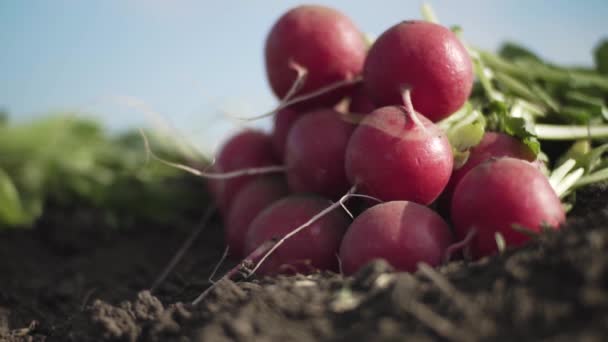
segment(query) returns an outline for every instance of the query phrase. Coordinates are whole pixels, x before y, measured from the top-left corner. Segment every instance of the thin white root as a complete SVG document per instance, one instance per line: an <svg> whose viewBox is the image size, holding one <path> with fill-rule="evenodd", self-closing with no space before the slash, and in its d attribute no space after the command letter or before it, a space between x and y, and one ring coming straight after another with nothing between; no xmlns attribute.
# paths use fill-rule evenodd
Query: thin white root
<svg viewBox="0 0 608 342"><path fill-rule="evenodd" d="M349 193L348 198L360 198L369 199L375 201L379 203L383 203L385 201L383 201L378 198L372 196L360 194L350 194Z"/></svg>
<svg viewBox="0 0 608 342"><path fill-rule="evenodd" d="M279 104L279 109L275 109L272 115L285 107L281 107L284 103L292 99L297 92L302 88L307 78L308 74L308 70L296 62L291 59L288 63L289 67L295 71L297 75L295 80L288 91ZM235 116L227 112L223 111L224 116L234 120L238 123L242 123L250 120Z"/></svg>
<svg viewBox="0 0 608 342"><path fill-rule="evenodd" d="M147 155L147 158L150 157L161 163L171 167L177 168L203 178L223 180L245 176L260 175L264 174L286 172L286 167L282 165L275 165L262 167L242 169L223 173L213 173L205 172L190 166L165 160L156 155L152 150L150 146L149 141L144 131L140 129L140 133L143 139Z"/></svg>
<svg viewBox="0 0 608 342"><path fill-rule="evenodd" d="M282 101L275 109L266 113L260 115L249 117L235 117L236 119L246 121L253 121L267 117L272 116L277 112L283 109L288 107L314 98L325 94L340 88L348 86L355 85L361 82L363 77L359 76L354 78L336 82L324 87L318 89L309 93L303 94L286 101Z"/></svg>
<svg viewBox="0 0 608 342"><path fill-rule="evenodd" d="M197 306L209 293L216 288L217 284L222 281L228 279L225 277L223 277L218 280L218 281L214 283L202 292L197 298L192 301L191 305L193 306Z"/></svg>
<svg viewBox="0 0 608 342"><path fill-rule="evenodd" d="M207 225L209 221L213 215L215 211L215 207L210 206L204 214L196 228L192 232L190 236L186 239L180 248L175 254L169 263L157 278L154 282L150 289L150 292L154 292L165 280L170 274L185 254L191 247L194 242Z"/></svg>
<svg viewBox="0 0 608 342"><path fill-rule="evenodd" d="M113 96L107 99L121 106L130 108L142 113L147 120L149 122L154 126L156 131L161 132L164 139L168 139L167 136L171 137L171 141L181 153L193 159L199 160L204 159L205 154L193 144L191 140L186 138L183 133L179 131L176 127L169 122L164 115L154 109L148 104L139 98L131 96Z"/></svg>
<svg viewBox="0 0 608 342"><path fill-rule="evenodd" d="M346 206L343 202L339 201L340 205L345 212L352 218L350 219L354 219L354 216Z"/></svg>
<svg viewBox="0 0 608 342"><path fill-rule="evenodd" d="M344 202L350 198L361 198L373 200L379 202L377 203L382 203L383 201L375 197L359 194L347 194L340 199L339 202L344 211L352 218L350 219L354 219L354 216L346 206Z"/></svg>
<svg viewBox="0 0 608 342"><path fill-rule="evenodd" d="M356 186L353 186L340 200L332 204L314 216L306 222L290 232L284 236L279 240L269 249L255 266L249 273L248 277L254 274L257 270L273 252L287 240L301 231L308 227L321 218L338 207L342 205L343 201L345 200L356 191Z"/></svg>
<svg viewBox="0 0 608 342"><path fill-rule="evenodd" d="M223 252L222 256L218 262L215 266L211 274L208 279L209 282L213 284L216 282L213 280L217 272L225 260L229 253L229 246L227 245Z"/></svg>
<svg viewBox="0 0 608 342"><path fill-rule="evenodd" d="M451 257L456 251L461 250L465 250L469 247L471 242L473 238L477 233L476 227L472 227L467 233L464 239L453 244L449 246L445 251L443 258L443 262L446 263L450 262Z"/></svg>
<svg viewBox="0 0 608 342"><path fill-rule="evenodd" d="M307 222L293 230L278 241L274 239L269 240L260 245L252 252L240 263L234 267L217 281L213 282L211 286L204 290L197 298L192 301L192 305L197 306L221 281L232 279L234 276L239 275L244 278L252 276L268 257L283 243L288 239L309 226L328 213L340 206L343 206L344 201L351 197L362 197L381 201L372 197L364 195L355 195L356 186L353 186L340 200L334 203L313 217ZM342 264L338 254L337 256L340 270L342 272ZM218 267L213 272L215 274Z"/></svg>
<svg viewBox="0 0 608 342"><path fill-rule="evenodd" d="M296 79L287 93L284 97L282 101L283 102L290 100L295 94L295 93L301 89L308 75L308 70L299 64L292 60L289 60L289 67L294 70L297 74Z"/></svg>
<svg viewBox="0 0 608 342"><path fill-rule="evenodd" d="M274 240L268 240L260 245L252 252L240 263L235 266L229 271L222 276L219 280L215 282L201 293L197 298L192 301L192 305L196 306L223 281L232 279L234 276L239 275L244 276L249 274L250 265L252 265L254 260L258 260L260 256L268 250L275 242Z"/></svg>

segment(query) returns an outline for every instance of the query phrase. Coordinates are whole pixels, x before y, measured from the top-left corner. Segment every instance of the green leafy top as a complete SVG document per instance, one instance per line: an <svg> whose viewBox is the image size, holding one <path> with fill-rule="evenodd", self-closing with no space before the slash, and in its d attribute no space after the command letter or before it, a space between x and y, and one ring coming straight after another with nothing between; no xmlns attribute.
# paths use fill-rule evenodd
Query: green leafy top
<svg viewBox="0 0 608 342"><path fill-rule="evenodd" d="M471 57L476 80L471 97L461 110L439 123L440 127L446 131L454 149L456 168L467 158L470 145L462 144L461 141L473 141L472 137L485 130L503 132L519 139L544 161L553 166L553 170L547 170L550 181L557 193L563 198L579 187L598 182L608 181L608 160L605 156L608 144L608 40L604 40L594 49L595 68L559 66L546 61L530 50L513 42L504 43L497 54L472 47L463 41ZM544 150L544 142L551 140L572 141L571 149ZM430 5L424 5L421 12L427 21L439 22ZM460 120L465 121L475 112L481 112L486 126L480 125L481 121L459 124ZM454 26L453 31L461 38L462 29Z"/></svg>

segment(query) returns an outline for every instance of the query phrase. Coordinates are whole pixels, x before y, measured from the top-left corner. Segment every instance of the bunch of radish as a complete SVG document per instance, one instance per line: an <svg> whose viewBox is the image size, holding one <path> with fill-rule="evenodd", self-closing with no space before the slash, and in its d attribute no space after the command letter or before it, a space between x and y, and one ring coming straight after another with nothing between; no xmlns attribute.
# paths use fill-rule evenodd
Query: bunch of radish
<svg viewBox="0 0 608 342"><path fill-rule="evenodd" d="M537 232L548 227L557 228L566 220L562 204L528 147L515 138L502 133L487 132L478 144L470 149L466 163L456 166L452 147L446 134L436 123L458 111L469 98L474 80L472 62L467 50L455 34L441 25L423 21L404 21L389 28L370 45L349 17L333 9L320 6L300 6L287 11L272 27L265 45L266 72L270 86L280 101L271 135L248 129L230 138L216 156L212 171L219 176L209 179L209 188L224 219L226 239L232 258L249 260L259 274L329 270L351 273L373 259L383 258L399 270L412 271L422 262L435 266L450 259L456 250L463 248L474 258L495 254L501 241L505 246L519 246L529 239L528 231ZM446 208L441 216L435 209Z"/></svg>

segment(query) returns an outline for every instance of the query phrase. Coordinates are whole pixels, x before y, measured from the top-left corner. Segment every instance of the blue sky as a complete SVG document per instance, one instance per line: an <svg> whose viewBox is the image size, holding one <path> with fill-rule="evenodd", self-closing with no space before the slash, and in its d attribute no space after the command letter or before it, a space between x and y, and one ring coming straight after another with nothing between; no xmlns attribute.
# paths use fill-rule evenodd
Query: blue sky
<svg viewBox="0 0 608 342"><path fill-rule="evenodd" d="M98 117L114 128L144 124L150 120L139 110L144 106L159 113L183 135L210 150L237 125L221 116L223 110L243 117L263 112L275 104L265 78L262 55L265 36L273 23L281 14L302 1L233 1L229 2L198 0L105 0L93 1L71 0L1 0L0 8L0 107L7 108L14 118L25 119L60 110L74 110ZM591 50L602 37L608 37L608 4L605 0L571 1L469 1L438 0L431 2L443 24L463 26L467 41L484 48L494 49L505 39L519 41L552 61L571 64L592 64ZM363 31L376 35L400 20L419 18L421 1L383 1L379 2L335 0L316 2L342 10L351 17Z"/></svg>

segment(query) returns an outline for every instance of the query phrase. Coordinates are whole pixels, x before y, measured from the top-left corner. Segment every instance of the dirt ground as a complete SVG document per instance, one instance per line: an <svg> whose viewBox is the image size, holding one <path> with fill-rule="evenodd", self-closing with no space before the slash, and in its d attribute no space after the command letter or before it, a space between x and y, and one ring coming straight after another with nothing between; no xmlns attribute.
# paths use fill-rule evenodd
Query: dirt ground
<svg viewBox="0 0 608 342"><path fill-rule="evenodd" d="M395 273L383 262L372 263L353 277L327 273L258 279L247 282L221 282L197 308L187 304L209 285L208 277L224 250L219 222L209 224L175 271L155 293L146 291L197 223L176 227L141 224L123 229L109 229L100 223L98 211L84 208L75 213L55 210L41 220L33 230L0 231L0 341L381 341L483 340L492 341L602 341L608 334L608 187L599 186L577 194L577 204L563 230L545 235L524 248L474 263L453 262L437 270L425 268L414 274Z"/></svg>

